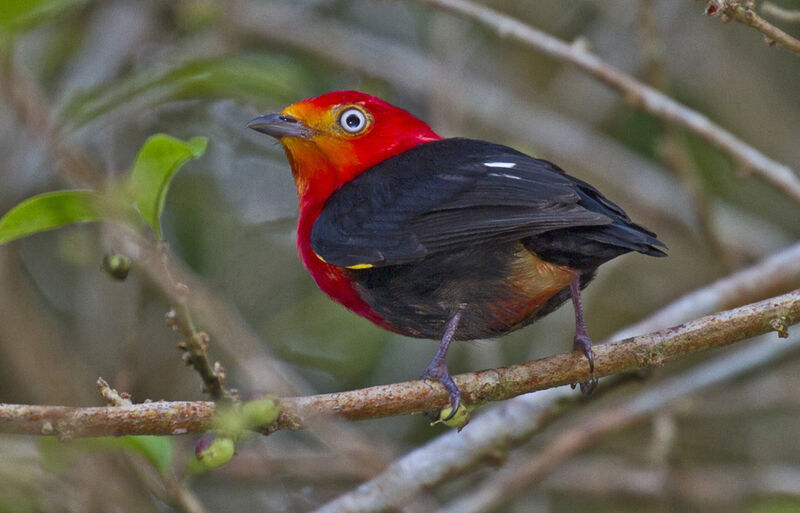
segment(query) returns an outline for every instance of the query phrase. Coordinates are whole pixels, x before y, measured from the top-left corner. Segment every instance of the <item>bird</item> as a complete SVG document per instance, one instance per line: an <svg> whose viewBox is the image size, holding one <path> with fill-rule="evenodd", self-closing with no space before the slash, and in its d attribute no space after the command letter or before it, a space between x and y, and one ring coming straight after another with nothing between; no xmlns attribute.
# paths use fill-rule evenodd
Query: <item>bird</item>
<svg viewBox="0 0 800 513"><path fill-rule="evenodd" d="M574 351L580 351L588 361L590 379L580 384L581 392L590 393L595 386L593 346L584 321L581 293L603 263L631 251L662 258L666 246L651 230L633 222L625 212L593 186L564 172L559 166L500 144L460 137L444 138L409 112L361 91L343 90L299 101L278 112L256 117L246 127L276 138L283 146L298 194L297 248L299 257L321 290L341 305L387 330L411 337L439 340L438 349L421 377L439 381L448 392L452 416L461 404L461 394L447 368L446 355L452 341L500 337L532 323L571 299L575 315Z"/></svg>

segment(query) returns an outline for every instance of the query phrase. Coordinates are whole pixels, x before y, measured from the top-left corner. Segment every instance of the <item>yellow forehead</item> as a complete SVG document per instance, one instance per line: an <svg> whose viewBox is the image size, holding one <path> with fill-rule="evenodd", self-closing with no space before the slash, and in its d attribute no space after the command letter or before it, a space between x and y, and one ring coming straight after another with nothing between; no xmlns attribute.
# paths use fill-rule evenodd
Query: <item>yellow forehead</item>
<svg viewBox="0 0 800 513"><path fill-rule="evenodd" d="M305 125L323 134L348 139L365 135L369 132L374 121L371 113L360 103L345 103L322 106L309 102L303 101L292 105L283 110L283 113L296 117ZM339 123L339 115L353 107L361 111L367 120L367 125L365 129L357 133L351 133L345 130Z"/></svg>
<svg viewBox="0 0 800 513"><path fill-rule="evenodd" d="M328 131L336 121L334 112L335 108L321 108L312 104L302 102L291 105L282 112L300 119L306 126L322 131Z"/></svg>

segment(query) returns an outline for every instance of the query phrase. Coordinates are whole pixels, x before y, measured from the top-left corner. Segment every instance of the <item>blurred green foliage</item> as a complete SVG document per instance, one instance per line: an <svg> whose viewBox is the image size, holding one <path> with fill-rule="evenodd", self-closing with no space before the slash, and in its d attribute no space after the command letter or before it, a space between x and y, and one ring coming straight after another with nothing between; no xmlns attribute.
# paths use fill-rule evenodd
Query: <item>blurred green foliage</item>
<svg viewBox="0 0 800 513"><path fill-rule="evenodd" d="M56 17L66 11L87 3L89 0L4 0L0 5L0 34L5 33L21 32Z"/></svg>

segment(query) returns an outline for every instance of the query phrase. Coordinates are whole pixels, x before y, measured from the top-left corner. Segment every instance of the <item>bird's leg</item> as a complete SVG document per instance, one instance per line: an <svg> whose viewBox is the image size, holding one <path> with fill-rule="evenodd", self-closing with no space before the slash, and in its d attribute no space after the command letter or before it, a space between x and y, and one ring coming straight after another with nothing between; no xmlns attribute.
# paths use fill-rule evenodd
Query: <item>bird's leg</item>
<svg viewBox="0 0 800 513"><path fill-rule="evenodd" d="M437 351L431 362L423 373L420 379L429 378L437 380L448 390L450 397L450 403L452 410L448 418L441 420L449 420L456 412L460 404L460 392L454 382L448 370L446 362L446 355L462 315L461 310L458 310L448 321Z"/></svg>
<svg viewBox="0 0 800 513"><path fill-rule="evenodd" d="M581 392L586 395L590 394L595 388L597 384L597 379L594 374L594 354L592 348L592 342L588 335L584 320L580 286L580 275L576 275L570 283L570 290L575 313L575 319L576 327L574 339L573 350L580 350L585 356L589 363L590 375L590 380L585 382L580 383Z"/></svg>

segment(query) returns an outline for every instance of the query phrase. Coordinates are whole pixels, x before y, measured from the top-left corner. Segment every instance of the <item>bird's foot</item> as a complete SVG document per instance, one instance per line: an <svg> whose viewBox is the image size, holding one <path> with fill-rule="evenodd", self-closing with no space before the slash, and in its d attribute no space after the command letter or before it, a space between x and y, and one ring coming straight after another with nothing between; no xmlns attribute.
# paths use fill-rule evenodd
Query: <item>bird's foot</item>
<svg viewBox="0 0 800 513"><path fill-rule="evenodd" d="M420 379L430 378L439 381L449 393L451 412L447 417L440 420L444 421L450 420L456 413L461 402L461 395L448 370L444 359L440 359L434 358L422 375ZM440 415L434 412L426 412L425 415L432 421L439 419Z"/></svg>
<svg viewBox="0 0 800 513"><path fill-rule="evenodd" d="M573 350L582 352L589 363L590 377L589 381L579 383L581 392L585 395L591 394L595 389L598 383L598 379L595 377L594 370L594 353L592 349L592 341L587 335L581 334L576 334L574 339ZM575 388L575 384L573 384L571 388Z"/></svg>

